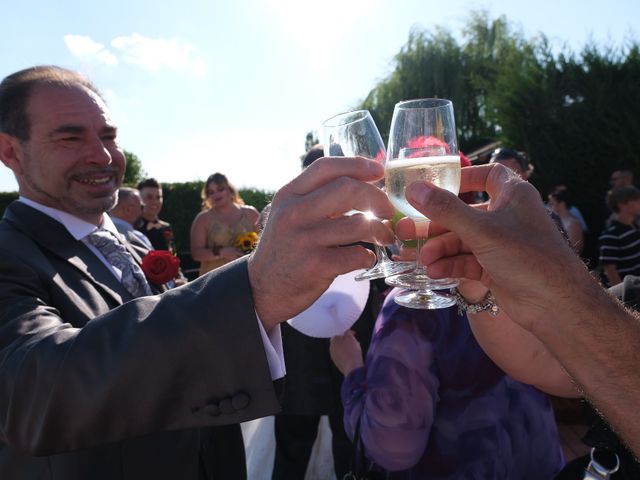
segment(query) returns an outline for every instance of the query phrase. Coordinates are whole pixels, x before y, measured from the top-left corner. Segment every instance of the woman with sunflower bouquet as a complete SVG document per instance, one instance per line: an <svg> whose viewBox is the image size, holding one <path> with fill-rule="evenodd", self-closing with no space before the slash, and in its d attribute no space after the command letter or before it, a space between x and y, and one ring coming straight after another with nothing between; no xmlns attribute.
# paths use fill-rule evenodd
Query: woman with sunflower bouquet
<svg viewBox="0 0 640 480"><path fill-rule="evenodd" d="M260 213L252 206L245 205L235 189L223 174L216 173L208 177L205 183L202 194L203 202L203 211L198 214L192 223L191 232L191 254L193 259L200 262L200 275L219 267L252 251L258 239L256 224Z"/></svg>

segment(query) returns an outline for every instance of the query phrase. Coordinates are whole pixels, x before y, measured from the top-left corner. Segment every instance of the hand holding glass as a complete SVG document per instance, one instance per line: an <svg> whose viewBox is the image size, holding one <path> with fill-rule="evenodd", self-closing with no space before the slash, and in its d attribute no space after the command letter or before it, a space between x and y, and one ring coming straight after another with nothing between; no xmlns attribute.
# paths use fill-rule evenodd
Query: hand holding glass
<svg viewBox="0 0 640 480"><path fill-rule="evenodd" d="M360 110L337 115L323 122L324 156L346 156L351 157L360 156L375 160L381 163L385 161L386 154L384 144L377 128L369 112L365 110ZM377 261L375 265L357 276L355 280L367 280L386 277L410 270L413 264L407 262L394 262L388 256L384 247L374 245ZM372 218L371 212L361 212L351 211L346 214L362 213Z"/></svg>
<svg viewBox="0 0 640 480"><path fill-rule="evenodd" d="M428 234L429 219L407 202L404 189L411 183L418 180L428 181L457 194L460 186L460 162L456 136L454 115L452 103L448 100L440 99L423 99L400 102L395 107L392 120L387 158L385 180L386 190L390 200L397 209L413 220L416 226L416 262L414 271L407 274L394 276L386 280L390 285L403 287L415 290L396 297L396 302L406 307L427 309L444 308L454 305L456 300L449 296L437 294L433 290L450 288L457 285L457 281L452 279L435 280L428 277L425 266L421 264L419 252Z"/></svg>

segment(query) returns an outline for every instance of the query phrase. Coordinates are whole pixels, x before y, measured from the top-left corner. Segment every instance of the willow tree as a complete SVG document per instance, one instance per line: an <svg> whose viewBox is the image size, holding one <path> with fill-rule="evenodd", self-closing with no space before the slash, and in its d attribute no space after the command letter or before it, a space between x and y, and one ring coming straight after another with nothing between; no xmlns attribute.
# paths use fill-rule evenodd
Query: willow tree
<svg viewBox="0 0 640 480"><path fill-rule="evenodd" d="M392 72L374 88L363 102L361 107L371 110L382 131L388 132L394 105L401 100L413 98L434 97L451 99L454 104L460 144L463 150L471 150L498 137L500 132L491 99L496 90L496 81L502 69L509 68L520 63L527 44L520 33L511 28L504 16L492 21L484 11L472 14L463 32L464 41L460 43L445 29L437 28L433 31L413 29L410 33L408 41L394 58Z"/></svg>

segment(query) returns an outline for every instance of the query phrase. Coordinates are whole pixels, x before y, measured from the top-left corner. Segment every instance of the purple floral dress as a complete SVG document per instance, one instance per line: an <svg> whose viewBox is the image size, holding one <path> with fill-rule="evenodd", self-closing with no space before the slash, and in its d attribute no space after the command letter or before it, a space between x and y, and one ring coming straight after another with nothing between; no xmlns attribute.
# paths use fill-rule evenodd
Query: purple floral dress
<svg viewBox="0 0 640 480"><path fill-rule="evenodd" d="M472 335L466 315L459 316L455 307L438 310L412 310L398 306L393 300L395 289L386 299L378 319L364 367L355 370L346 377L342 387L346 430L353 439L357 423L361 418L360 433L366 456L388 471L390 479L528 479L537 480L552 479L564 464L552 408L546 395L509 377L486 356Z"/></svg>

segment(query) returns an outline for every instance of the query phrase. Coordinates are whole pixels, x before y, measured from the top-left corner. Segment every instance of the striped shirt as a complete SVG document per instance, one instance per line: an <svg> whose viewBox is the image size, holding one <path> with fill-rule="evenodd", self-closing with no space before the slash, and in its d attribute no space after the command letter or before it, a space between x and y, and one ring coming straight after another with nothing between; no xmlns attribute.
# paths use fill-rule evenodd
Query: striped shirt
<svg viewBox="0 0 640 480"><path fill-rule="evenodd" d="M617 221L612 221L609 227L605 229L599 238L600 251L599 252L599 260L601 265L608 264L615 264L618 273L622 280L627 274L640 275L640 231L632 226L626 225Z"/></svg>

